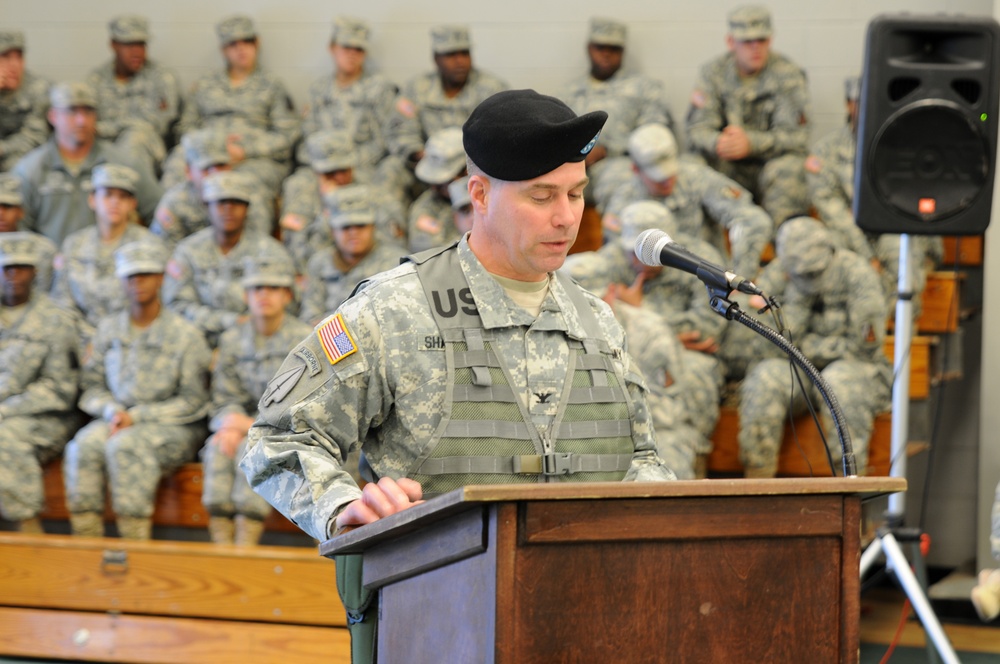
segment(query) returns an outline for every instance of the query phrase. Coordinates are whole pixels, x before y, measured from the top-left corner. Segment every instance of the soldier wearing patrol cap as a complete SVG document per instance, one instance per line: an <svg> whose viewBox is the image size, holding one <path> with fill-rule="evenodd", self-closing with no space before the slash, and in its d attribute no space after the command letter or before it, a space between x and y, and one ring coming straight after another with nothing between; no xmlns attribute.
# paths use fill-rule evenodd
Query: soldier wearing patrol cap
<svg viewBox="0 0 1000 664"><path fill-rule="evenodd" d="M383 75L365 69L365 59L370 46L370 26L361 19L340 15L334 21L329 49L334 65L333 76L324 76L315 81L309 89L308 102L304 111L303 132L306 138L321 130L345 131L351 138L358 153L354 167L356 181L365 183L377 182L403 202L409 201L406 192L414 179L402 159L389 153L388 135L398 87ZM299 149L299 162L309 163L304 145Z"/></svg>
<svg viewBox="0 0 1000 664"><path fill-rule="evenodd" d="M116 164L106 163L95 166L92 179L93 191L88 198L88 202L96 217L96 224L76 231L66 238L56 261L55 282L52 291L53 298L67 308L78 313L83 318L80 327L84 345L88 342L100 320L108 315L123 310L127 303L124 291L120 287L115 271L115 252L122 245L137 241L160 242L148 229L135 223L133 219L137 203L135 196L139 176L132 168Z"/></svg>
<svg viewBox="0 0 1000 664"><path fill-rule="evenodd" d="M740 6L728 14L729 30L726 39L729 52L703 66L691 98L686 125L689 148L704 158L709 164L753 193L756 200L778 224L806 210L808 204L802 167L807 152L809 100L806 78L802 69L784 56L771 50L772 29L770 12L764 6Z"/></svg>
<svg viewBox="0 0 1000 664"><path fill-rule="evenodd" d="M0 30L0 172L9 171L21 157L45 141L49 133L49 128L46 122L49 82L26 69L24 60L25 42L24 33L16 30Z"/></svg>
<svg viewBox="0 0 1000 664"><path fill-rule="evenodd" d="M175 75L147 57L147 44L150 38L148 22L143 16L121 15L109 21L110 45L114 55L111 61L93 70L87 80L96 92L98 118L97 131L99 136L114 143L125 152L144 161L152 172L157 172L166 154L165 140L172 124L177 120L180 109L179 85Z"/></svg>
<svg viewBox="0 0 1000 664"><path fill-rule="evenodd" d="M409 210L407 232L407 243L410 251L415 252L446 244L457 238L459 234L453 224L448 187L450 183L466 174L466 155L463 144L462 129L458 127L450 127L435 133L428 140L424 154L414 170L418 179L430 187L414 201Z"/></svg>
<svg viewBox="0 0 1000 664"><path fill-rule="evenodd" d="M892 370L882 348L885 333L886 307L877 273L867 261L850 251L838 248L832 235L821 221L801 216L780 226L776 239L777 262L785 281L783 304L784 319L799 349L820 371L841 404L857 458L859 474L863 474L867 461L867 450L875 416L889 406ZM793 411L805 411L805 401L799 386L793 386L787 358L766 358L751 366L740 390L740 456L748 477L773 477L777 469L777 457L793 388ZM828 446L835 461L841 457L839 439L829 412L823 405L821 414ZM819 394L807 384L811 401L819 405Z"/></svg>
<svg viewBox="0 0 1000 664"><path fill-rule="evenodd" d="M890 313L894 312L898 291L900 235L867 233L859 228L854 218L853 209L856 141L860 81L859 77L848 77L844 83L847 120L844 127L822 138L814 144L811 153L803 165L810 199L820 218L832 232L839 245L871 261L879 272ZM918 235L911 238L909 259L912 269L912 312L914 319L920 318L922 297L928 274L943 257L943 240L940 236Z"/></svg>
<svg viewBox="0 0 1000 664"><path fill-rule="evenodd" d="M359 282L378 273L396 267L405 252L398 245L381 241L376 232L376 218L372 187L365 185L348 185L325 195L324 199L332 242L332 248L313 253L304 272L306 278L301 315L304 320L314 325L340 306L350 295Z"/></svg>
<svg viewBox="0 0 1000 664"><path fill-rule="evenodd" d="M258 61L259 45L258 32L248 16L238 15L220 21L215 27L220 46L226 61L226 68L204 76L195 82L186 99L178 130L182 135L199 128L213 128L224 136L231 163L235 169L248 171L258 178L272 200L280 191L281 181L287 176L291 165L292 148L301 135L301 123L285 85L274 75L262 69ZM179 150L167 160L174 165L165 168L164 181L174 185L183 179L182 155Z"/></svg>
<svg viewBox="0 0 1000 664"><path fill-rule="evenodd" d="M0 173L0 234L19 232L20 222L24 215L23 202L20 179L9 173ZM53 262L59 248L49 239L34 232L38 258L34 283L34 287L43 292L47 292L51 289L53 274Z"/></svg>
<svg viewBox="0 0 1000 664"><path fill-rule="evenodd" d="M38 517L45 504L42 466L57 457L79 423L75 413L78 377L77 342L74 320L43 293L34 289L35 267L39 263L38 241L41 237L27 232L0 233L0 516L17 524L21 532L42 533L42 525Z"/></svg>
<svg viewBox="0 0 1000 664"><path fill-rule="evenodd" d="M213 129L202 129L185 134L181 142L185 160L185 180L170 187L162 196L149 229L172 247L188 236L210 225L208 208L202 197L204 178L213 173L232 170L231 158L225 147L225 134ZM265 234L271 234L274 226L273 206L261 187L255 187L251 194L251 201L246 220L247 227Z"/></svg>
<svg viewBox="0 0 1000 664"><path fill-rule="evenodd" d="M626 154L629 135L637 127L650 123L658 123L673 128L674 123L668 108L665 87L662 82L641 74L622 70L627 31L626 24L608 18L596 17L591 19L587 48L591 71L566 85L558 95L577 113L584 113L593 109L604 109L610 116L598 143L587 157L588 174L591 178L595 201L601 207L606 201L604 180L609 170L628 170L626 161L621 158Z"/></svg>
<svg viewBox="0 0 1000 664"><path fill-rule="evenodd" d="M79 408L96 419L81 429L66 447L63 464L66 499L73 535L103 536L104 485L106 476L121 538L150 540L155 493L160 480L194 458L196 448L205 437L204 419L208 408L207 382L211 354L199 330L161 304L160 293L168 250L161 243L142 240L122 245L115 253L116 274L129 301L127 309L101 319L82 370Z"/></svg>
<svg viewBox="0 0 1000 664"><path fill-rule="evenodd" d="M208 206L211 225L187 237L178 244L168 265L164 288L164 302L196 325L206 336L211 346L215 347L221 333L246 319L247 308L241 283L244 257L251 256L291 262L292 258L282 244L270 236L246 227L247 210L257 183L251 175L237 171L223 171L209 176L204 180L202 196Z"/></svg>
<svg viewBox="0 0 1000 664"><path fill-rule="evenodd" d="M220 340L218 357L214 365L211 388L212 408L209 428L212 433L201 452L204 474L202 501L209 514L209 533L213 543L251 546L258 543L263 529L263 521L271 510L270 504L251 490L244 475L238 471L236 464L245 452L247 433L257 414L257 404L265 392L268 383L289 351L311 331L311 327L284 311L292 300L295 272L289 263L251 257L245 257L242 284L249 307L249 319L224 333Z"/></svg>
<svg viewBox="0 0 1000 664"><path fill-rule="evenodd" d="M93 189L92 178L94 168L99 164L112 163L129 166L139 175L134 190L139 215L145 222L151 219L162 192L148 166L96 135L97 97L91 85L80 82L54 84L50 92L50 107L47 118L55 129L52 138L19 161L13 171L21 180L25 214L23 228L38 231L60 246L72 232L94 225L94 213L88 204L88 198Z"/></svg>
<svg viewBox="0 0 1000 664"><path fill-rule="evenodd" d="M615 190L608 202L603 219L606 235L617 235L622 210L632 203L642 200L656 200L670 209L682 235L704 239L724 255L731 254L731 264L736 273L751 279L759 272L761 253L773 237L773 221L762 208L754 204L751 194L740 185L691 156L680 156L676 141L671 131L662 124L649 124L637 128L629 138L630 170L626 177L616 178Z"/></svg>
<svg viewBox="0 0 1000 664"><path fill-rule="evenodd" d="M414 168L423 156L426 142L430 136L447 127L460 127L483 100L508 87L504 81L491 74L473 66L471 54L471 39L468 27L463 25L438 25L431 28L431 41L436 71L418 76L404 85L396 101L395 110L390 127L389 146L392 153L406 161L410 168Z"/></svg>

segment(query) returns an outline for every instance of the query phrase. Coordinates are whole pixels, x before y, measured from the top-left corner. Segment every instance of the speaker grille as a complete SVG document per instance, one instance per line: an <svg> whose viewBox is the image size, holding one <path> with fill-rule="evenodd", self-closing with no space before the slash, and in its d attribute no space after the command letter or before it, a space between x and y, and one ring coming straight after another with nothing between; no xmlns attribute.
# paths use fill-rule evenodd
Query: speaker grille
<svg viewBox="0 0 1000 664"><path fill-rule="evenodd" d="M920 85L920 80L914 77L898 77L893 79L889 82L888 91L890 100L894 102L898 102L917 89Z"/></svg>
<svg viewBox="0 0 1000 664"><path fill-rule="evenodd" d="M963 99L971 105L974 105L978 102L982 92L982 87L978 81L967 79L957 79L951 82L952 89Z"/></svg>

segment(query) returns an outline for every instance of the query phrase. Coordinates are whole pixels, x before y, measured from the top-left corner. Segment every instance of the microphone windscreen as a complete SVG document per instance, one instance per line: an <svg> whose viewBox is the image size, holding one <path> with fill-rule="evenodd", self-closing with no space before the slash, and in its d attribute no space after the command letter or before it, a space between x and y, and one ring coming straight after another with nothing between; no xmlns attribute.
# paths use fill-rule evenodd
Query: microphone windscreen
<svg viewBox="0 0 1000 664"><path fill-rule="evenodd" d="M661 266L660 255L663 246L672 241L668 234L658 229L649 229L644 231L637 237L634 251L636 256L642 264L649 266Z"/></svg>

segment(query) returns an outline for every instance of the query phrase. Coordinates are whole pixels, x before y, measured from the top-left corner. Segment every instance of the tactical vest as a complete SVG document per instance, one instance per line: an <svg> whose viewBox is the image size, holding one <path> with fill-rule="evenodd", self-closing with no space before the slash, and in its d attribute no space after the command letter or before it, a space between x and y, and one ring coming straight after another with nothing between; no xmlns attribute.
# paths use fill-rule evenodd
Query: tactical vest
<svg viewBox="0 0 1000 664"><path fill-rule="evenodd" d="M588 301L574 284L558 274L582 321L585 334L583 339L567 338L569 358L565 381L551 429L542 433L532 422L526 406L513 391L509 368L494 348L495 332L484 329L453 245L424 252L411 257L444 342L448 385L444 415L424 454L415 463L408 476L422 484L425 495L442 493L468 484L537 483L552 481L621 481L630 465L633 453L632 422L634 411L620 367L613 362L612 354ZM459 299L441 303L442 294L449 291ZM443 317L441 308L454 316Z"/></svg>

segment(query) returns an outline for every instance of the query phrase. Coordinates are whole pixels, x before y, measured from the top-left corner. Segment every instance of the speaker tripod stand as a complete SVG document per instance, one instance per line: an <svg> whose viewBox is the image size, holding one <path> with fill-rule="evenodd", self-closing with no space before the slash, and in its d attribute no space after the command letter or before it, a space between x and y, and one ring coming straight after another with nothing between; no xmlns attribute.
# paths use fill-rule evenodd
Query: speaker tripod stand
<svg viewBox="0 0 1000 664"><path fill-rule="evenodd" d="M941 658L947 664L961 664L923 590L927 578L918 580L897 540L896 534L905 539L919 539L919 533L902 529L905 512L905 494L898 493L890 495L885 527L879 529L876 538L862 554L860 562L860 574L862 578L882 553L886 557L886 568L893 572L918 615L927 634ZM891 457L890 476L906 477L906 449L908 433L910 356L913 323L912 310L913 284L909 234L901 234L900 238L895 329L892 400ZM934 663L933 651L928 647L929 656ZM923 564L921 560L918 565L923 578ZM919 550L914 546L915 556L920 556Z"/></svg>

